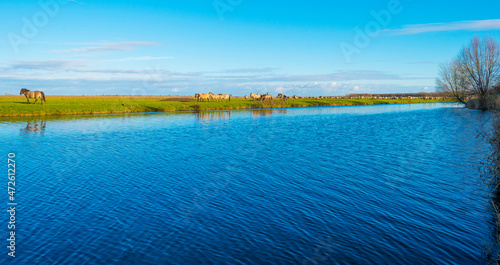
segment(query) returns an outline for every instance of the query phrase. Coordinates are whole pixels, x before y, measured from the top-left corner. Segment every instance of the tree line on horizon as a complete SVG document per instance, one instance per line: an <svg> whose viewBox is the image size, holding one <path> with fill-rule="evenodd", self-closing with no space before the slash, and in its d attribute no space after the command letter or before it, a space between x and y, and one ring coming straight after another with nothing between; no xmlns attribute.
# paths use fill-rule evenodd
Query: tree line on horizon
<svg viewBox="0 0 500 265"><path fill-rule="evenodd" d="M456 57L449 61L440 65L439 73L436 82L438 91L445 91L450 92L460 103L467 104L472 99L477 99L478 104L477 108L483 110L487 110L495 100L500 91L500 53L499 44L493 37L487 36L475 36L470 42L461 49Z"/></svg>
<svg viewBox="0 0 500 265"><path fill-rule="evenodd" d="M380 97L409 97L407 96L416 97L453 97L453 96L450 92L446 91L441 91L437 92L413 92L387 93L355 93L347 94L346 97L354 97L358 96L373 97L379 96Z"/></svg>

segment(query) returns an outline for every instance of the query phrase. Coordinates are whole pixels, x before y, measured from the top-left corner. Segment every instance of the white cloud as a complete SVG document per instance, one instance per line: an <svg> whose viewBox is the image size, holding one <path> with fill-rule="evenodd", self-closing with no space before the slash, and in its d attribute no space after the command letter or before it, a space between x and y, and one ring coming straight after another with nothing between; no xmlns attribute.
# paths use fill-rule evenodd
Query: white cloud
<svg viewBox="0 0 500 265"><path fill-rule="evenodd" d="M79 67L88 65L88 62L81 60L16 60L11 62L9 67L15 69L42 69L47 70L62 69L66 69L70 67Z"/></svg>
<svg viewBox="0 0 500 265"><path fill-rule="evenodd" d="M156 60L160 60L171 59L175 57L158 57L144 56L142 57L131 58L127 58L112 60L105 60L108 61L118 62L131 61L141 61Z"/></svg>
<svg viewBox="0 0 500 265"><path fill-rule="evenodd" d="M287 89L283 87L279 87L275 89L275 92L278 93L283 93L287 91Z"/></svg>
<svg viewBox="0 0 500 265"><path fill-rule="evenodd" d="M410 35L426 33L433 32L443 32L450 31L467 30L471 31L488 30L500 30L500 19L492 19L490 20L461 21L456 22L440 23L418 24L410 25L406 25L399 29L386 29L381 32L390 35Z"/></svg>
<svg viewBox="0 0 500 265"><path fill-rule="evenodd" d="M91 43L85 44L88 46L83 47L75 48L60 50L51 50L51 52L58 53L72 53L77 54L81 56L89 56L105 52L114 51L134 50L136 47L145 46L160 46L161 44L157 42L139 41L123 41L121 42L111 42Z"/></svg>
<svg viewBox="0 0 500 265"><path fill-rule="evenodd" d="M40 87L50 92L51 88L69 87L85 91L90 87L101 94L109 88L111 94L131 94L128 91L132 88L146 89L149 94L191 94L211 91L215 93L227 93L235 95L242 95L252 93L264 93L268 92L274 94L283 93L287 95L339 96L351 93L418 92L428 83L413 87L397 84L396 82L411 83L415 79L425 79L373 70L339 72L331 74L303 75L292 75L263 72L255 75L220 75L221 72L178 72L163 70L159 67L152 69L113 68L98 67L102 61L82 60L17 60L0 67L0 85L6 89L16 89L20 87ZM154 57L140 57L136 58L126 58L121 60L145 60L154 59Z"/></svg>
<svg viewBox="0 0 500 265"><path fill-rule="evenodd" d="M277 68L273 68L268 67L264 68L247 68L233 69L229 69L222 72L227 73L237 73L241 74L256 73L270 73L276 70L277 70Z"/></svg>

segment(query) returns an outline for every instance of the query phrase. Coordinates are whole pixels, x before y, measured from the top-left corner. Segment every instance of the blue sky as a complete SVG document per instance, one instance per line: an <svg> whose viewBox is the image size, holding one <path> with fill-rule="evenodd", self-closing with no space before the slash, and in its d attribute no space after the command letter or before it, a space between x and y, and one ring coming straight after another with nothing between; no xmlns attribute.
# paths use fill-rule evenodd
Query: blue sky
<svg viewBox="0 0 500 265"><path fill-rule="evenodd" d="M23 1L2 1L1 8L0 48L2 52L0 78L1 93L17 94L21 87L44 91L48 94L79 95L123 94L128 95L189 95L201 92L230 93L236 96L257 92L281 93L308 96L358 93L433 92L439 64L454 57L462 46L476 34L493 36L500 42L500 1L431 1L424 0L352 1L311 1L307 2L244 0L163 1L151 0L135 1L59 0Z"/></svg>

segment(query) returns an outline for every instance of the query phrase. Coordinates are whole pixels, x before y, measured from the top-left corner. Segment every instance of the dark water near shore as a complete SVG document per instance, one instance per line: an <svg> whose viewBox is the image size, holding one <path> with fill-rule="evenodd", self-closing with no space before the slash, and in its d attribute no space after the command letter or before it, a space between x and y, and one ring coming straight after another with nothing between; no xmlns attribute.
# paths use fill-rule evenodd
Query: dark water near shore
<svg viewBox="0 0 500 265"><path fill-rule="evenodd" d="M488 155L488 144L477 135L488 121L489 114L463 108L453 104L414 104L410 105L394 105L230 111L197 113L165 113L13 119L0 119L0 141L5 162L8 152L15 152L17 169L16 196L18 202L15 263L7 254L7 213L2 214L0 264L170 264L480 264L484 262L483 253L491 231L488 198L477 168ZM7 178L5 172L2 197L7 204Z"/></svg>

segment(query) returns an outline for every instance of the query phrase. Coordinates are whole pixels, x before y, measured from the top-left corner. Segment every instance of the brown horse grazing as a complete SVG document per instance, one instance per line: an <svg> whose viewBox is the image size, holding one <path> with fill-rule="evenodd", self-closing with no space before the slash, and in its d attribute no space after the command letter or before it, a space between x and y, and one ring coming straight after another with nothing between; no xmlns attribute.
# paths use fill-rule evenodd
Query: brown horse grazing
<svg viewBox="0 0 500 265"><path fill-rule="evenodd" d="M23 88L22 88L20 92L20 95L25 95L25 96L27 99L27 103L30 104L29 98L34 98L35 100L34 104L36 104L37 101L39 97L42 105L43 105L43 101L47 102L46 101L44 93L41 91L31 91L27 89Z"/></svg>
<svg viewBox="0 0 500 265"><path fill-rule="evenodd" d="M28 104L32 104L30 102L30 98L34 98L35 100L34 105L40 98L40 103L42 103L42 106L44 101L47 102L47 101L45 98L45 94L41 91L29 91L28 89L24 88L22 88L20 93L18 94L20 95L24 95L28 101Z"/></svg>

